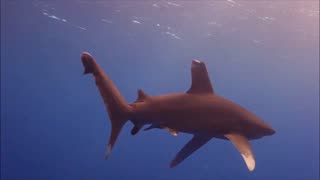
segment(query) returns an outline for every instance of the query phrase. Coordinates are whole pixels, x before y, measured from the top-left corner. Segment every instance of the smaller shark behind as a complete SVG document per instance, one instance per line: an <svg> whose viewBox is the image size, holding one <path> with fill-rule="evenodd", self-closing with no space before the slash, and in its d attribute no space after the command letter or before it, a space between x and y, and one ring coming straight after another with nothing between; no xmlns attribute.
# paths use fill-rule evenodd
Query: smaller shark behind
<svg viewBox="0 0 320 180"><path fill-rule="evenodd" d="M124 124L129 120L134 124L131 134L134 135L145 125L150 125L146 130L157 128L166 129L172 134L176 136L180 132L193 134L193 138L181 149L171 163L170 167L176 166L213 138L228 140L237 148L244 160L249 170L253 171L255 167L255 162L254 155L249 140L258 139L275 133L272 127L264 122L254 114L239 105L216 94L210 81L206 67L204 63L198 60L192 60L191 73L192 81L190 89L185 93L170 94L155 96L150 96L138 89L138 97L136 101L130 104L126 101L112 81L108 76L95 61L93 57L87 52L81 53L81 59L84 66L84 74L93 74L97 86L102 97L112 125L111 130L111 134L108 145L105 158L108 158L119 134Z"/></svg>

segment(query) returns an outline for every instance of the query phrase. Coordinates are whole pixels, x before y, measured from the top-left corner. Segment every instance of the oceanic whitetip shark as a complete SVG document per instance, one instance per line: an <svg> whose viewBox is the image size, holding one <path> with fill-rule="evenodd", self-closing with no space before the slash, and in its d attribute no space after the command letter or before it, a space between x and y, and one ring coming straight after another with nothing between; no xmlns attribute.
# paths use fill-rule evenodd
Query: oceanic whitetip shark
<svg viewBox="0 0 320 180"><path fill-rule="evenodd" d="M190 89L184 93L169 94L156 96L150 96L138 89L138 98L135 102L128 104L112 81L96 62L92 56L86 52L81 53L81 59L84 66L84 74L93 74L97 86L103 99L105 106L112 124L111 133L105 157L107 159L124 124L129 120L135 125L130 134L136 134L145 124L151 124L146 130L154 128L161 128L169 130L174 136L180 132L193 134L193 138L181 149L171 163L169 167L175 167L194 152L213 138L217 138L226 140L230 140L240 153L244 160L249 170L253 171L255 167L255 162L254 155L249 140L259 139L265 136L275 134L275 130L251 112L239 105L216 94L211 83L205 64L198 60L193 60L191 67L192 81Z"/></svg>

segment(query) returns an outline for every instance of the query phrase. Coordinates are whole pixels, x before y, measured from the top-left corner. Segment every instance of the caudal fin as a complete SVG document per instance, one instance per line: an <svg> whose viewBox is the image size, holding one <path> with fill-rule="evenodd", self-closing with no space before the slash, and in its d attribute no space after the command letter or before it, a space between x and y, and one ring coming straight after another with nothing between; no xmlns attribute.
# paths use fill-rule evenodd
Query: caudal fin
<svg viewBox="0 0 320 180"><path fill-rule="evenodd" d="M96 63L94 61L92 57L89 53L85 52L84 51L81 55L81 59L84 66L84 74L86 74L93 73L95 68Z"/></svg>
<svg viewBox="0 0 320 180"><path fill-rule="evenodd" d="M87 52L83 52L81 55L81 59L84 66L84 74L93 74L98 88L101 95L110 119L112 124L111 133L105 156L105 160L109 157L112 150L119 134L123 126L128 120L128 115L131 110L131 108L126 101L112 81L107 75L100 67L95 61L93 57Z"/></svg>

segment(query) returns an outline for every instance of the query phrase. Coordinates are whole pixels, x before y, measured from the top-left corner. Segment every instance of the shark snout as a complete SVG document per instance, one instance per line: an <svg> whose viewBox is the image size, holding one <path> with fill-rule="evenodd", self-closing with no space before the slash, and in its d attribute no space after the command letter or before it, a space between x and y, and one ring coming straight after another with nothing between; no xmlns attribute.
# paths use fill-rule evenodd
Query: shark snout
<svg viewBox="0 0 320 180"><path fill-rule="evenodd" d="M276 131L272 128L270 128L268 132L268 135L272 135L276 133Z"/></svg>

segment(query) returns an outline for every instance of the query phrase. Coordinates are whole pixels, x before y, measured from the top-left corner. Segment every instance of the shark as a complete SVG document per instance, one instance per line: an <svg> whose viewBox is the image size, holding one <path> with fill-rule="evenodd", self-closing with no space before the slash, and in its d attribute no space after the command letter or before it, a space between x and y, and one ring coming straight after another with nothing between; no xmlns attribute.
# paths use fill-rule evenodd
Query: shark
<svg viewBox="0 0 320 180"><path fill-rule="evenodd" d="M144 130L148 130L156 128L168 130L171 134L177 136L179 132L192 134L193 136L189 142L179 151L171 162L169 167L175 167L212 139L219 139L231 141L234 146L240 153L249 171L255 170L255 160L253 151L249 141L259 139L265 136L269 136L274 134L275 130L269 125L253 113L236 103L221 96L217 95L210 80L208 72L205 63L199 60L192 60L191 67L191 86L186 92L151 96L147 94L141 89L138 90L138 96L137 100L131 103L127 102L114 83L97 63L93 56L86 52L81 52L81 60L84 67L84 74L92 74L103 101L111 123L111 133L107 147L105 159L109 157L121 130L126 123L130 120L134 125L131 134L134 135L138 133L144 125L151 125Z"/></svg>

